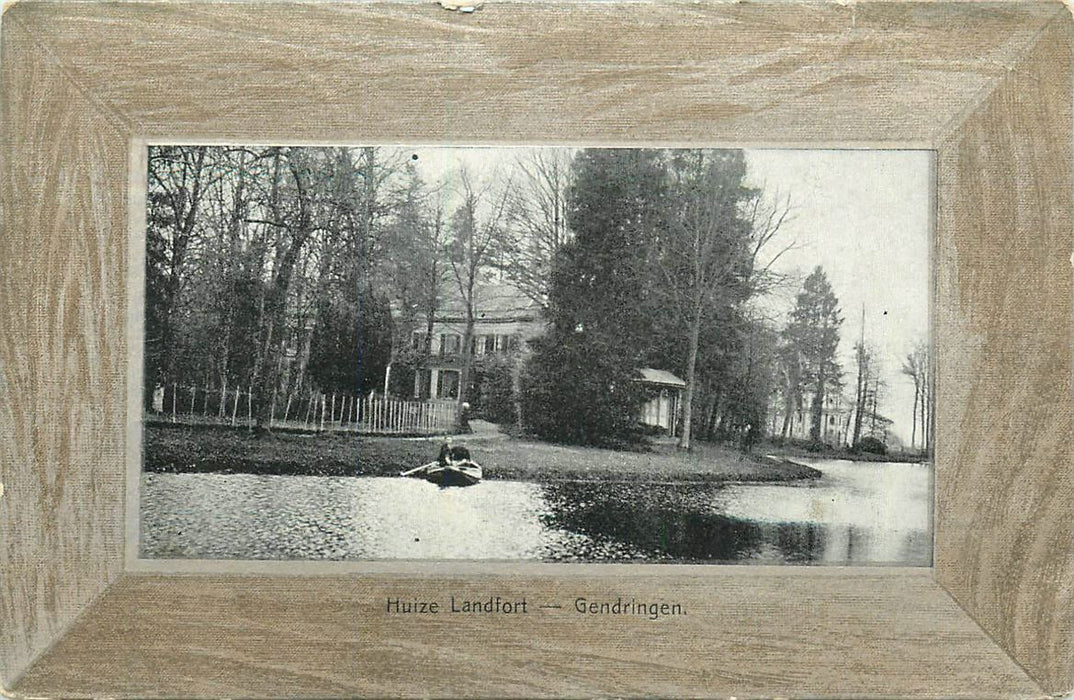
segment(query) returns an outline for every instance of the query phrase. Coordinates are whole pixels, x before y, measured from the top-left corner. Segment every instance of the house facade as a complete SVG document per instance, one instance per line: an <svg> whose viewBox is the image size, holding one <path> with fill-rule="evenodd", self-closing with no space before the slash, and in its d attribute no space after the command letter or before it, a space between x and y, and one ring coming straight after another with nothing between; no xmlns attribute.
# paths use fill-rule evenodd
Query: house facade
<svg viewBox="0 0 1074 700"><path fill-rule="evenodd" d="M475 385L485 369L498 361L514 365L523 361L529 342L544 332L546 323L542 316L540 305L512 285L501 282L483 285L475 291L475 318L470 350L473 358L473 371L471 378ZM454 401L459 398L466 320L465 307L456 292L443 294L445 301L433 319L431 336L427 320L412 331L410 340L413 355L420 358L414 372L413 397L422 400ZM642 424L665 431L669 435L675 435L681 415L682 397L685 382L668 371L646 368L641 370L637 381L646 388L647 399L638 417ZM423 353L427 342L429 346L428 354Z"/></svg>
<svg viewBox="0 0 1074 700"><path fill-rule="evenodd" d="M477 370L493 361L517 356L527 342L542 333L544 326L540 306L512 285L504 283L486 284L475 290L475 318L470 350ZM466 318L465 308L457 295L450 295L433 320L430 338L427 325L414 329L411 338L411 348L420 354L429 340L429 353L416 370L414 378L413 397L423 399L455 400L459 396Z"/></svg>

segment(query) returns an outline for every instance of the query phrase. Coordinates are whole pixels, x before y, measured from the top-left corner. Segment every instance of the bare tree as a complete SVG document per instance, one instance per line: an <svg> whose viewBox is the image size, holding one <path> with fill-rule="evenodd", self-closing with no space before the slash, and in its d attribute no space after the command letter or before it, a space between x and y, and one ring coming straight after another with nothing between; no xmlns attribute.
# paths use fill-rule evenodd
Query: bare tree
<svg viewBox="0 0 1074 700"><path fill-rule="evenodd" d="M851 442L852 446L857 445L861 438L867 410L870 403L870 384L873 380L875 369L873 365L874 357L874 350L864 341L864 329L862 339L854 346L857 371L853 431Z"/></svg>
<svg viewBox="0 0 1074 700"><path fill-rule="evenodd" d="M914 400L912 412L912 423L911 450L917 446L917 430L919 415L919 408L923 391L921 365L924 358L920 356L916 349L908 353L902 364L901 372L912 380L914 385Z"/></svg>
<svg viewBox="0 0 1074 700"><path fill-rule="evenodd" d="M514 165L515 185L509 192L507 218L499 248L497 265L520 290L543 307L547 306L553 261L560 248L571 239L567 219L568 190L572 181L572 151L564 148L538 148L528 150L518 157Z"/></svg>
<svg viewBox="0 0 1074 700"><path fill-rule="evenodd" d="M757 264L762 252L777 234L787 216L786 208L767 206L759 193L744 187L745 163L742 151L696 150L674 152L671 164L671 186L669 235L657 244L663 248L657 256L671 298L669 307L680 320L687 339L686 373L683 403L683 426L678 444L681 449L691 449L693 404L697 386L697 368L701 330L716 308L741 302L770 281L768 273L780 254L775 255L764 265Z"/></svg>
<svg viewBox="0 0 1074 700"><path fill-rule="evenodd" d="M147 340L155 348L159 375L152 381L174 381L176 357L176 316L189 252L194 243L204 197L210 186L211 167L207 158L209 149L203 146L190 148L178 147L157 147L150 150L148 162L148 196L150 200L148 225L160 233L150 238L163 244L148 250L150 269L163 274L148 277L149 294L154 295L158 311L155 328L150 328ZM151 260L158 255L160 260Z"/></svg>
<svg viewBox="0 0 1074 700"><path fill-rule="evenodd" d="M465 312L465 322L461 351L462 362L457 403L456 421L459 428L465 427L465 412L472 369L472 348L476 309L478 280L482 271L491 264L494 247L501 237L509 198L510 183L499 184L494 173L480 183L476 182L464 166L458 174L461 202L452 214L450 239L447 243L448 260Z"/></svg>
<svg viewBox="0 0 1074 700"><path fill-rule="evenodd" d="M412 163L405 167L406 179L403 187L396 198L394 220L390 228L390 243L392 254L389 261L395 294L404 322L400 340L406 339L410 347L408 359L415 368L424 369L428 367L432 351L435 320L440 307L444 284L450 271L449 262L445 259L446 231L443 202L440 197L442 186L432 187L425 183ZM418 398L428 399L428 383L418 383ZM419 343L415 340L421 318L425 328Z"/></svg>
<svg viewBox="0 0 1074 700"><path fill-rule="evenodd" d="M907 355L900 371L914 382L915 393L911 447L916 446L917 426L920 425L921 447L922 451L927 454L931 453L932 445L931 423L932 419L932 398L931 355L928 344L924 341L918 341Z"/></svg>
<svg viewBox="0 0 1074 700"><path fill-rule="evenodd" d="M273 156L271 195L268 205L269 218L261 222L282 231L272 247L276 253L272 268L272 273L266 287L263 304L262 334L258 346L255 371L251 385L251 402L257 403L256 426L259 432L268 431L271 414L269 398L274 382L274 352L278 346L277 335L284 323L287 297L299 256L314 231L313 174L308 152L297 149L276 149ZM291 196L284 197L283 188L291 190Z"/></svg>

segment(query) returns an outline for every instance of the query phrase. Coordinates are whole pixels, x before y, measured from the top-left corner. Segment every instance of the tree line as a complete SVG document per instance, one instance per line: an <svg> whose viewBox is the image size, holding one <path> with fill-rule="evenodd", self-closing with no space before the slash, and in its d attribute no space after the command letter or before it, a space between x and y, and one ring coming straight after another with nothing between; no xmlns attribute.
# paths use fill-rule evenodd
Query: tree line
<svg viewBox="0 0 1074 700"><path fill-rule="evenodd" d="M637 380L641 367L667 369L686 381L679 433L682 448L699 438L754 441L767 433L792 434L797 415L808 409L811 439L822 440L826 406L843 392L843 371L837 358L841 320L838 302L821 268L808 275L788 319L770 318L757 301L775 287L795 283L773 272L773 264L790 245L778 236L790 208L747 184L744 153L719 149L538 149L520 152L516 160L476 174L461 166L442 181L425 181L411 153L388 147L150 147L148 163L145 374L147 391L176 382L213 388L248 387L259 427L266 428L273 407L317 391L411 393L414 370L428 363L433 346L434 317L450 298L464 309L459 407L471 400L481 372L496 374L492 392L529 431L548 440L607 445L635 439L646 390ZM542 307L546 329L513 367L477 367L471 354L482 285L493 278L509 280ZM862 340L858 347L853 443L884 428L878 367ZM917 357L906 372L920 389L913 420L925 435L927 358Z"/></svg>

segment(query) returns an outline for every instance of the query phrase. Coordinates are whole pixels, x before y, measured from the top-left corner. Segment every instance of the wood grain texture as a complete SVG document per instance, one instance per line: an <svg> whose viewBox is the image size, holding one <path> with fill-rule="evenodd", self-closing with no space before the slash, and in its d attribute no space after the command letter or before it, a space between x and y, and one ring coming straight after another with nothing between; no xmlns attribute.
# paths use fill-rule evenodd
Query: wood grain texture
<svg viewBox="0 0 1074 700"><path fill-rule="evenodd" d="M701 576L624 578L613 575L559 578L487 577L483 579L211 577L129 576L116 586L19 685L20 692L63 695L256 697L445 696L698 696L975 697L1040 697L1040 690L997 648L933 580L928 570L721 569ZM385 611L388 595L432 596L446 603L451 592L460 597L496 595L527 598L528 607L553 601L567 607L557 611L538 611L511 619L442 615L393 620ZM574 597L602 598L619 596L682 601L687 615L655 621L635 618L589 619L570 610Z"/></svg>
<svg viewBox="0 0 1074 700"><path fill-rule="evenodd" d="M1074 473L1071 451L1074 399L1071 391L1072 355L1074 215L1072 211L1072 59L1070 19L1063 16L1043 33L1035 47L939 151L938 293L936 346L938 350L936 568L938 579L979 623L1051 693L1074 688Z"/></svg>
<svg viewBox="0 0 1074 700"><path fill-rule="evenodd" d="M0 122L4 125L0 148L0 481L4 486L0 515L0 682L8 682L38 654L121 572L123 543L125 358L125 139L87 101L26 33L5 21L2 64L3 101Z"/></svg>
<svg viewBox="0 0 1074 700"><path fill-rule="evenodd" d="M148 136L250 140L521 142L713 141L795 143L805 140L843 143L893 141L925 143L980 93L1003 77L1059 7L1055 4L1005 3L977 6L926 3L780 4L778 11L763 3L550 4L492 2L473 16L445 12L433 4L128 3L98 4L22 2L9 13L39 33L70 68L72 76Z"/></svg>
<svg viewBox="0 0 1074 700"><path fill-rule="evenodd" d="M352 3L266 4L22 2L3 18L0 164L0 476L8 491L0 501L0 685L56 641L17 686L23 692L53 696L442 695L714 695L1028 697L1043 693L1006 652L1050 693L1074 686L1071 430L1071 123L1070 20L1059 4L499 4L465 17L424 4ZM121 572L125 438L126 152L129 136L220 140L796 144L915 144L938 147L940 208L937 250L939 376L936 582L931 571L712 568L703 575L621 579L608 573L452 578L459 591L486 594L493 585L539 599L613 592L680 597L698 613L650 625L634 619L619 627L556 617L529 617L520 625L388 620L376 612L380 596L442 593L447 581L388 575L310 578L130 576L107 588ZM65 626L105 588L104 596L64 635Z"/></svg>

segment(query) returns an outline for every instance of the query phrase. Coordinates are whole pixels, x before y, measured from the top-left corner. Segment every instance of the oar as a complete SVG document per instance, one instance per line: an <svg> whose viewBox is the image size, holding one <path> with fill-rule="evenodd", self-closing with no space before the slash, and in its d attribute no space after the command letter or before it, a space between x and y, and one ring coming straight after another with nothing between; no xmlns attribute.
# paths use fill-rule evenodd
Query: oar
<svg viewBox="0 0 1074 700"><path fill-rule="evenodd" d="M400 473L400 476L409 476L422 470L425 470L437 464L437 462L432 462L427 464L426 464Z"/></svg>

